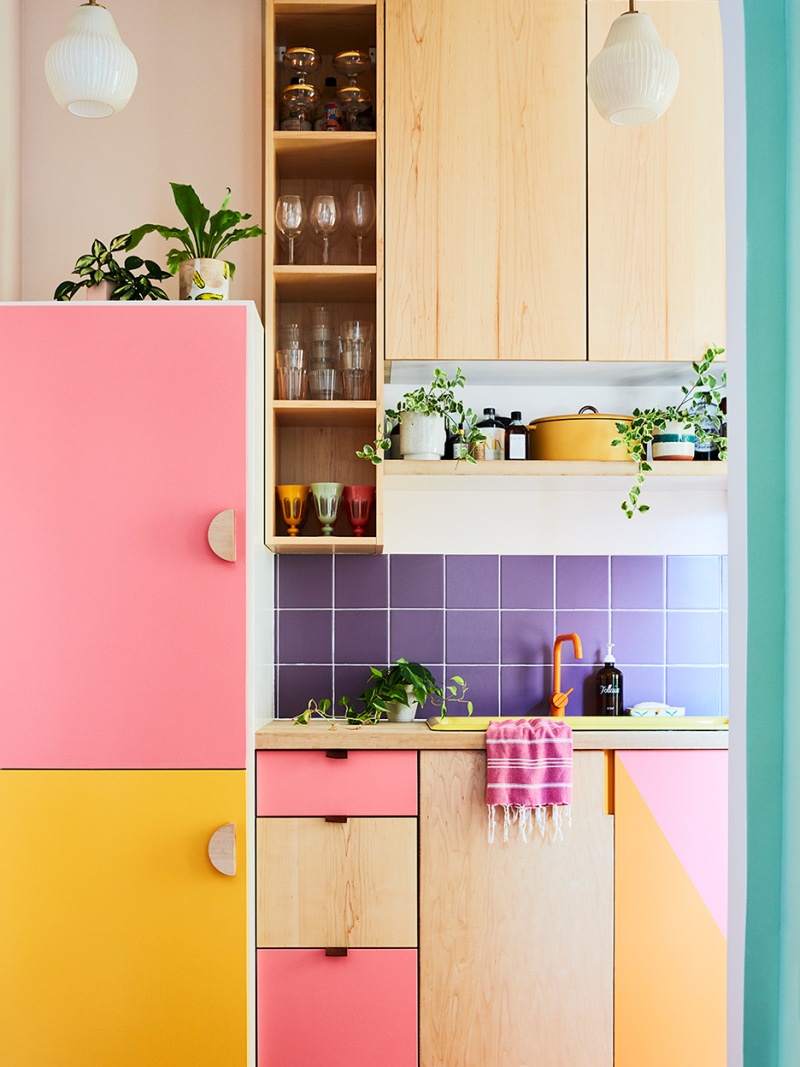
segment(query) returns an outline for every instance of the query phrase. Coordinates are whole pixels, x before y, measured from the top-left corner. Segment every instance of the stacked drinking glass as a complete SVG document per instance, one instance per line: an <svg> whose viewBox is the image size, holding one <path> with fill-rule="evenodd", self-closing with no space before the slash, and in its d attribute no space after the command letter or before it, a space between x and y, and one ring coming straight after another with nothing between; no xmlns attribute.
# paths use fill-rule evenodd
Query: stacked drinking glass
<svg viewBox="0 0 800 1067"><path fill-rule="evenodd" d="M342 376L339 368L332 307L322 305L312 307L310 331L311 347L311 361L309 367L309 386L311 399L322 400L336 400L342 398Z"/></svg>
<svg viewBox="0 0 800 1067"><path fill-rule="evenodd" d="M298 323L288 323L280 326L280 347L276 352L277 395L280 400L306 399L308 384L306 350L304 346L302 325Z"/></svg>

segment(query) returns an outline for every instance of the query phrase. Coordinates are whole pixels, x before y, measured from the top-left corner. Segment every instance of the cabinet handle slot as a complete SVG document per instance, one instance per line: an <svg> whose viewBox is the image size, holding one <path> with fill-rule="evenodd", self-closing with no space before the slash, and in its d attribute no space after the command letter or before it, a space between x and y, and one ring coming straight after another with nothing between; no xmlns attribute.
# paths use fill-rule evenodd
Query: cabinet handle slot
<svg viewBox="0 0 800 1067"><path fill-rule="evenodd" d="M325 821L329 823L347 823L348 819L347 815L330 815L325 817Z"/></svg>
<svg viewBox="0 0 800 1067"><path fill-rule="evenodd" d="M325 950L326 957L347 957L348 953L348 949L344 947L327 947Z"/></svg>
<svg viewBox="0 0 800 1067"><path fill-rule="evenodd" d="M326 750L325 754L326 758L335 759L348 759L348 750L342 749L335 749L333 750Z"/></svg>

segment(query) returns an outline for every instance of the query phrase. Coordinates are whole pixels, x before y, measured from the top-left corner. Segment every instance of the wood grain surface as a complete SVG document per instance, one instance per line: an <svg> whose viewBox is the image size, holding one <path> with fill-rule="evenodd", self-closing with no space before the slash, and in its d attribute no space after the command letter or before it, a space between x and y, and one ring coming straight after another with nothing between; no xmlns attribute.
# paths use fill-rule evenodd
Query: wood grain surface
<svg viewBox="0 0 800 1067"><path fill-rule="evenodd" d="M586 346L585 8L581 0L498 0L490 5L477 0L388 0L386 7L386 275L387 279L386 356L390 359L585 359Z"/></svg>
<svg viewBox="0 0 800 1067"><path fill-rule="evenodd" d="M717 0L654 0L646 7L664 44L678 57L681 77L675 99L663 117L643 126L617 127L603 120L591 104L588 109L589 324L589 358L601 360L697 360L710 345L725 346L725 229L723 64L720 16ZM623 5L605 0L589 0L588 10L588 55L591 60L602 47L612 21L623 12Z"/></svg>
<svg viewBox="0 0 800 1067"><path fill-rule="evenodd" d="M495 844L487 844L486 765L482 752L423 752L420 757L420 1063L429 1067L611 1067L613 1055L613 818L605 814L603 754L579 753L575 755L573 827L564 829L565 841L524 843L514 829L508 843L502 841L502 822Z"/></svg>
<svg viewBox="0 0 800 1067"><path fill-rule="evenodd" d="M322 818L258 818L257 823L257 947L415 947L417 943L417 819L410 817L356 817L343 822L327 822Z"/></svg>

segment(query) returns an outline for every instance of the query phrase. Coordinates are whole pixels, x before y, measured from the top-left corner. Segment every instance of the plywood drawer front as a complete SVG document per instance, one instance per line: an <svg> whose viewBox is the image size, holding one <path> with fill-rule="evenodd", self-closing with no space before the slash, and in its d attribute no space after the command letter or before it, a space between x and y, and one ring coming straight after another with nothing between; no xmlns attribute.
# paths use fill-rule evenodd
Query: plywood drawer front
<svg viewBox="0 0 800 1067"><path fill-rule="evenodd" d="M259 818L257 822L257 943L259 947L415 947L417 942L417 820L412 818L351 818L344 822L327 822L321 818Z"/></svg>
<svg viewBox="0 0 800 1067"><path fill-rule="evenodd" d="M347 957L327 957L322 949L283 950L274 949L257 952L258 1008L258 1067L364 1067L414 1067L417 1063L417 954L414 949L368 949L349 951ZM369 1010L353 1011L361 1004Z"/></svg>
<svg viewBox="0 0 800 1067"><path fill-rule="evenodd" d="M412 751L349 751L346 758L329 758L324 751L284 751L280 752L259 752L257 756L257 814L267 816L323 816L333 814L384 816L415 816L417 812L417 753Z"/></svg>

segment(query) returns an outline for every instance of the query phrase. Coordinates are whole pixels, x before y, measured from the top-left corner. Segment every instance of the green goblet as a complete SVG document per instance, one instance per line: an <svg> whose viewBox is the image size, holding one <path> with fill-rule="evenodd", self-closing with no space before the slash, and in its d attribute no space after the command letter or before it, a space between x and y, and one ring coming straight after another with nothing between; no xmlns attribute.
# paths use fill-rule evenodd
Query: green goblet
<svg viewBox="0 0 800 1067"><path fill-rule="evenodd" d="M344 488L344 483L319 482L321 483L311 483L310 487L318 519L322 527L322 535L331 537L333 525L336 521L340 502Z"/></svg>

